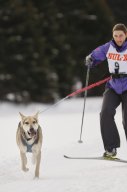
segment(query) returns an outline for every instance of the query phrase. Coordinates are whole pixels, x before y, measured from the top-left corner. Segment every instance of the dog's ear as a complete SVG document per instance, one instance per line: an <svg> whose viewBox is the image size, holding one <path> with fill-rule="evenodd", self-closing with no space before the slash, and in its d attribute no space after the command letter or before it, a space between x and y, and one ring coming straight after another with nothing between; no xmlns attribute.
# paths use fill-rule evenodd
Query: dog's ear
<svg viewBox="0 0 127 192"><path fill-rule="evenodd" d="M25 117L20 111L19 113L22 119L26 118Z"/></svg>
<svg viewBox="0 0 127 192"><path fill-rule="evenodd" d="M34 115L37 120L38 118L38 117L39 111Z"/></svg>

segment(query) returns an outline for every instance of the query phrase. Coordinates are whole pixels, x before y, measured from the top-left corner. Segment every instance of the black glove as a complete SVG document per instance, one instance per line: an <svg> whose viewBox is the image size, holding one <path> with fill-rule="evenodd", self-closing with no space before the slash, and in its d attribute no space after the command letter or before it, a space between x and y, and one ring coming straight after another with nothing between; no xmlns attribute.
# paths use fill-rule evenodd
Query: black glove
<svg viewBox="0 0 127 192"><path fill-rule="evenodd" d="M90 54L87 56L86 57L84 61L86 67L92 67L93 61L92 56L91 58L91 54Z"/></svg>

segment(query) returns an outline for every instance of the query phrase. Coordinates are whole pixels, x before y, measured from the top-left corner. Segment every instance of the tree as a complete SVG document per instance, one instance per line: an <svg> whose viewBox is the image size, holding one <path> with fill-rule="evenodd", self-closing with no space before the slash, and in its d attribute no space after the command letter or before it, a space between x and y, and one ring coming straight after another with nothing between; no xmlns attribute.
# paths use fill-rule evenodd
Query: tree
<svg viewBox="0 0 127 192"><path fill-rule="evenodd" d="M51 102L60 97L63 97L70 93L74 84L77 79L84 84L84 81L86 72L86 68L84 68L83 60L88 53L99 44L104 43L110 36L110 31L112 23L112 16L104 0L94 0L90 1L88 0L84 1L80 0L60 0L62 1L54 0L31 0L27 1L23 0L9 0L1 2L0 19L1 26L0 31L0 38L1 42L0 47L0 83L1 93L0 98L1 100L6 99L21 102L35 101L42 102ZM99 76L95 74L91 77L91 81L93 81Z"/></svg>
<svg viewBox="0 0 127 192"><path fill-rule="evenodd" d="M107 3L111 10L112 10L114 17L114 24L117 23L125 23L123 24L127 25L126 16L127 18L127 10L126 12L127 8L127 1L125 0L119 1L121 0L112 1L114 0L107 0Z"/></svg>
<svg viewBox="0 0 127 192"><path fill-rule="evenodd" d="M55 84L57 80L50 67L48 58L45 54L45 43L46 45L45 38L41 36L40 27L40 19L38 19L40 16L37 9L33 5L31 1L27 2L29 3L22 4L14 0L8 2L4 8L1 13L1 22L2 26L1 37L1 45L2 43L1 52L1 74L3 78L1 80L1 91L2 89L1 99L9 96L13 94L14 99L18 102L23 101L39 101L48 102L54 100L53 94L52 93L52 89L56 90L56 84Z"/></svg>

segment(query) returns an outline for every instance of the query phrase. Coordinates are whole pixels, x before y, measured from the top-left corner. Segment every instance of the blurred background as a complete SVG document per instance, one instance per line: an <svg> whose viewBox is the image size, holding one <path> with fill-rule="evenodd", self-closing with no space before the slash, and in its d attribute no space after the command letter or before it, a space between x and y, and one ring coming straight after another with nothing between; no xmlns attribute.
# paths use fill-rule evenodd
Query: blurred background
<svg viewBox="0 0 127 192"><path fill-rule="evenodd" d="M123 0L66 0L0 0L0 101L6 101L18 103L26 103L35 102L52 103L59 99L64 97L79 88L85 86L86 70L84 63L85 56L98 46L107 42L112 38L112 29L113 25L119 22L123 23L127 26L127 1ZM89 84L100 80L108 76L108 71L107 62L103 62L90 72L90 79ZM88 91L88 96L101 96L104 90L104 85Z"/></svg>

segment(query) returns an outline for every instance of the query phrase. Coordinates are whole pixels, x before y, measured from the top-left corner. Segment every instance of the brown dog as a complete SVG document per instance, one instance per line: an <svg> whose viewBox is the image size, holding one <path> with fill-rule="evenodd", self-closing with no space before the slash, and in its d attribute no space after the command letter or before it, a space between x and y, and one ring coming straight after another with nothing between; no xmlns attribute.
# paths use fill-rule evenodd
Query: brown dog
<svg viewBox="0 0 127 192"><path fill-rule="evenodd" d="M21 120L19 123L16 135L16 139L18 147L19 147L20 153L21 158L22 170L26 172L26 171L30 170L25 166L27 165L27 161L26 152L32 152L33 156L33 163L36 163L35 173L35 177L39 177L39 173L41 157L41 153L42 139L42 131L40 126L38 123L38 113L32 116L24 116L24 115L20 113L21 119Z"/></svg>

